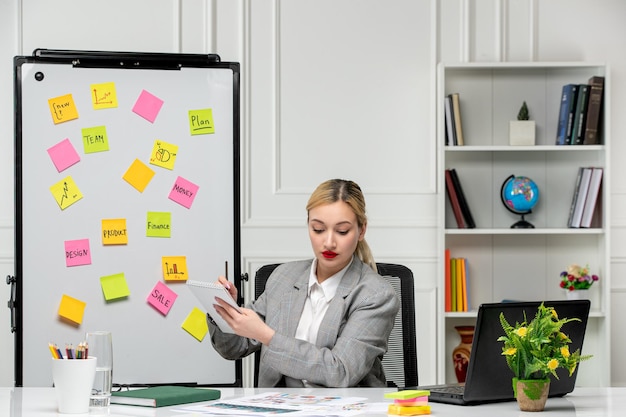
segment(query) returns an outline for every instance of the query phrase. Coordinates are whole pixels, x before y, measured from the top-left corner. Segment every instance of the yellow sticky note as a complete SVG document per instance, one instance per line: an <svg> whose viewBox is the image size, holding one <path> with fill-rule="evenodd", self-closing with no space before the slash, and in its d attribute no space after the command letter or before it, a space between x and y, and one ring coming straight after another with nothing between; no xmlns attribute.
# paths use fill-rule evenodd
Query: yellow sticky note
<svg viewBox="0 0 626 417"><path fill-rule="evenodd" d="M212 109L190 110L188 111L190 134L193 135L211 134L215 133L215 131L212 113Z"/></svg>
<svg viewBox="0 0 626 417"><path fill-rule="evenodd" d="M143 192L155 174L153 170L141 161L136 158L123 176L123 179L140 192Z"/></svg>
<svg viewBox="0 0 626 417"><path fill-rule="evenodd" d="M58 312L59 316L78 324L81 324L83 319L86 303L84 302L64 294L63 295L60 304Z"/></svg>
<svg viewBox="0 0 626 417"><path fill-rule="evenodd" d="M79 189L70 175L63 179L50 187L50 190L60 208L63 210L76 202L82 198L83 196Z"/></svg>
<svg viewBox="0 0 626 417"><path fill-rule="evenodd" d="M109 149L108 139L105 126L94 126L96 127L82 128L82 135L84 150L86 154L98 152L108 151Z"/></svg>
<svg viewBox="0 0 626 417"><path fill-rule="evenodd" d="M114 275L104 276L100 277L100 282L103 293L106 301L127 297L131 294L130 293L125 277L123 273L119 273Z"/></svg>
<svg viewBox="0 0 626 417"><path fill-rule="evenodd" d="M102 219L102 241L103 245L111 245L128 244L128 238L126 226L126 219Z"/></svg>
<svg viewBox="0 0 626 417"><path fill-rule="evenodd" d="M171 212L147 212L146 233L146 237L163 237L167 238L171 237Z"/></svg>
<svg viewBox="0 0 626 417"><path fill-rule="evenodd" d="M186 256L163 256L162 259L162 264L163 276L164 280L169 281L185 281L188 279L188 275L186 261Z"/></svg>
<svg viewBox="0 0 626 417"><path fill-rule="evenodd" d="M118 107L118 103L116 93L115 83L111 82L106 82L108 83L92 84L90 85L93 108L94 110L110 108L114 108Z"/></svg>
<svg viewBox="0 0 626 417"><path fill-rule="evenodd" d="M153 149L150 158L150 164L156 165L168 169L173 170L175 162L178 149L178 146L156 139L154 143Z"/></svg>
<svg viewBox="0 0 626 417"><path fill-rule="evenodd" d="M429 390L400 390L402 391L389 392L384 394L384 398L397 399L408 399L422 397L431 395Z"/></svg>
<svg viewBox="0 0 626 417"><path fill-rule="evenodd" d="M49 99L48 102L50 110L54 124L56 124L79 118L76 106L73 99L72 94L66 94L66 95L53 98Z"/></svg>
<svg viewBox="0 0 626 417"><path fill-rule="evenodd" d="M395 404L389 404L388 407L388 414L391 415L407 416L424 415L431 414L431 408L429 405L415 406L402 406Z"/></svg>
<svg viewBox="0 0 626 417"><path fill-rule="evenodd" d="M208 326L206 318L206 314L198 308L194 307L187 317L183 323L181 327L196 339L201 342L207 333L208 331Z"/></svg>

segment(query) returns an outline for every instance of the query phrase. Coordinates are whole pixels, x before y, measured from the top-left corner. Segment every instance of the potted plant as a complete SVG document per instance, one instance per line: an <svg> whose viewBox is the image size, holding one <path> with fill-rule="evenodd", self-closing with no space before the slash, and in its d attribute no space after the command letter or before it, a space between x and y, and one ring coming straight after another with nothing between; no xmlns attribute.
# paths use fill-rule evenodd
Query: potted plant
<svg viewBox="0 0 626 417"><path fill-rule="evenodd" d="M535 121L530 119L528 107L525 101L524 101L517 115L517 120L513 120L509 122L509 133L510 145L523 145L530 146L535 144Z"/></svg>
<svg viewBox="0 0 626 417"><path fill-rule="evenodd" d="M567 318L559 319L557 312L553 307L547 307L542 303L539 307L534 318L529 322L524 314L524 322L512 325L508 322L503 313L500 314L500 322L505 334L499 337L497 341L504 342L502 352L509 367L513 372L513 390L521 411L543 411L548 394L551 375L558 379L556 369L561 368L567 369L570 377L574 372L578 363L583 360L589 359L591 355L581 355L580 349L570 353L569 346L571 339L560 330L564 324L574 321L581 321L577 318Z"/></svg>
<svg viewBox="0 0 626 417"><path fill-rule="evenodd" d="M561 278L560 287L566 290L566 296L571 299L589 298L586 296L586 292L593 284L593 283L599 280L598 275L590 274L589 266L582 267L576 264L573 264L568 267L566 271L561 272L560 276Z"/></svg>

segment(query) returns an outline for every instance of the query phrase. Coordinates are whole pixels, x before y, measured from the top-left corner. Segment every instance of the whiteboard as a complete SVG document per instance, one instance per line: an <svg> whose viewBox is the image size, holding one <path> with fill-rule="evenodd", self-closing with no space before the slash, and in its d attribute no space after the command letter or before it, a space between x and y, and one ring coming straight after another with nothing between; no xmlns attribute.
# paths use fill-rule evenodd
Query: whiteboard
<svg viewBox="0 0 626 417"><path fill-rule="evenodd" d="M187 320L194 308L205 311L184 283L185 278L212 282L225 273L240 286L239 195L239 64L220 61L217 55L137 54L91 53L76 51L77 57L71 52L15 58L16 127L16 267L17 289L16 386L51 386L49 342L78 344L89 330L111 330L114 348L113 384L162 384L241 385L241 362L224 360L213 350L208 333L197 332L200 323ZM192 134L198 126L198 111L211 110L214 133ZM124 227L125 235L120 242L110 238ZM173 258L182 268L171 275ZM73 148L79 161L67 157ZM66 106L68 93L75 105ZM164 278L177 277L183 281L172 281ZM137 159L139 169L130 169Z"/></svg>

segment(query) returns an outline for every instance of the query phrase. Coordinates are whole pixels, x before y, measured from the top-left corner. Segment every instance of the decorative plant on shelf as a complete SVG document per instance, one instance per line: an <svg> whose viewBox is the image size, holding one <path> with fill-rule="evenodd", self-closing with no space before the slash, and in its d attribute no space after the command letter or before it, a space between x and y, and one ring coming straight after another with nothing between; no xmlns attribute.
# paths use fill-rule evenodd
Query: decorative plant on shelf
<svg viewBox="0 0 626 417"><path fill-rule="evenodd" d="M556 372L558 368L565 368L571 377L579 362L591 358L591 355L581 355L580 349L570 353L569 346L571 339L561 331L563 325L573 321L581 321L577 318L567 318L559 319L557 312L553 307L547 307L542 303L539 307L534 318L529 322L524 314L524 322L512 325L508 322L503 313L500 314L500 322L505 334L499 337L498 341L503 342L502 354L514 375L513 382L514 393L520 407L524 411L539 411L543 410L549 389L550 380L549 375L559 378Z"/></svg>
<svg viewBox="0 0 626 417"><path fill-rule="evenodd" d="M526 102L524 101L518 113L517 120L520 121L528 121L529 119L529 111Z"/></svg>
<svg viewBox="0 0 626 417"><path fill-rule="evenodd" d="M595 282L599 280L598 275L590 274L589 266L582 267L576 264L573 264L568 267L566 271L561 272L560 276L561 278L560 287L570 291L589 289L593 284Z"/></svg>
<svg viewBox="0 0 626 417"><path fill-rule="evenodd" d="M517 120L511 120L509 123L509 139L511 145L523 145L530 146L535 144L535 121L530 119L529 114L529 110L526 102L524 101L517 115Z"/></svg>

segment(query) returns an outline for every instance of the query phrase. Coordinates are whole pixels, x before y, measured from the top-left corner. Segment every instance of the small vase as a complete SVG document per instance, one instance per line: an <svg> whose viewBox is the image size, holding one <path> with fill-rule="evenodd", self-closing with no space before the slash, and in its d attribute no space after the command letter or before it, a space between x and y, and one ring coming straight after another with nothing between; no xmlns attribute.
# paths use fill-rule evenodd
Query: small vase
<svg viewBox="0 0 626 417"><path fill-rule="evenodd" d="M550 380L549 378L538 380L520 380L516 378L513 378L513 388L516 400L521 411L527 411L534 412L543 411L549 394Z"/></svg>
<svg viewBox="0 0 626 417"><path fill-rule="evenodd" d="M566 290L566 296L568 300L572 300L589 299L589 290L587 289L582 289L578 290Z"/></svg>
<svg viewBox="0 0 626 417"><path fill-rule="evenodd" d="M453 363L456 376L458 382L461 383L465 382L467 370L469 362L474 332L474 326L455 326L456 331L458 332L461 338L459 345L454 348L452 354Z"/></svg>

